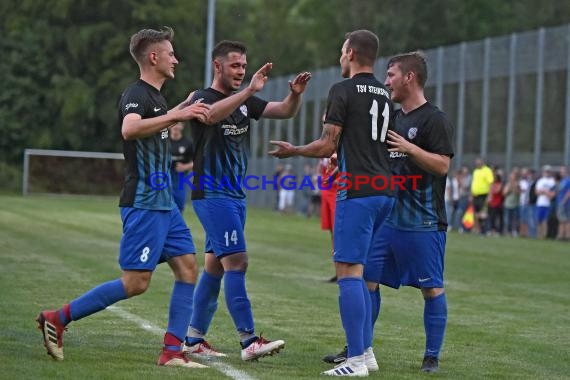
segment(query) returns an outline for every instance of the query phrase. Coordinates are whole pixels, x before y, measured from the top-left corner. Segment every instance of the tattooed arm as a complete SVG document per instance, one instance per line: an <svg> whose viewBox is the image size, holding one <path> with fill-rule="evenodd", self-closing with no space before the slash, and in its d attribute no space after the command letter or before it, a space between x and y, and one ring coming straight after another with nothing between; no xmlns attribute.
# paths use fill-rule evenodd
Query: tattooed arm
<svg viewBox="0 0 570 380"><path fill-rule="evenodd" d="M320 138L306 145L298 146L294 146L288 142L280 141L270 141L271 144L275 145L275 149L267 153L278 158L285 158L294 156L315 157L330 157L337 149L341 134L342 128L339 126L332 124L325 124Z"/></svg>

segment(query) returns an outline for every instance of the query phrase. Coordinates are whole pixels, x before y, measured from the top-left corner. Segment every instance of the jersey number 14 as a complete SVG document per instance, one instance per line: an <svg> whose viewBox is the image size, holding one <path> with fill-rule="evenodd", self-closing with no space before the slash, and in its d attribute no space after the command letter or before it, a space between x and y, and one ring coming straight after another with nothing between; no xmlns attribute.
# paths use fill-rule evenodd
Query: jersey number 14
<svg viewBox="0 0 570 380"><path fill-rule="evenodd" d="M374 99L371 107L369 111L372 117L371 120L371 125L372 141L378 141L378 102ZM380 137L380 141L384 142L386 137L389 121L389 106L388 102L385 102L384 108L381 115L383 119Z"/></svg>

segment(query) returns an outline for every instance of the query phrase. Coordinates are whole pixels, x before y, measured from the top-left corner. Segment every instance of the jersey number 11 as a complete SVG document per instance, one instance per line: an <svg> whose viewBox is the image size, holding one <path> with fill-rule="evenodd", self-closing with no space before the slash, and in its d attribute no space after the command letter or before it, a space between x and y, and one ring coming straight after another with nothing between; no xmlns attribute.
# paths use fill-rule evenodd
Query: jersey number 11
<svg viewBox="0 0 570 380"><path fill-rule="evenodd" d="M374 99L371 107L369 111L372 117L371 120L372 138L373 142L378 140L378 102ZM382 126L380 137L380 141L384 142L386 137L389 121L389 106L388 102L384 102L385 105L382 114L383 121Z"/></svg>

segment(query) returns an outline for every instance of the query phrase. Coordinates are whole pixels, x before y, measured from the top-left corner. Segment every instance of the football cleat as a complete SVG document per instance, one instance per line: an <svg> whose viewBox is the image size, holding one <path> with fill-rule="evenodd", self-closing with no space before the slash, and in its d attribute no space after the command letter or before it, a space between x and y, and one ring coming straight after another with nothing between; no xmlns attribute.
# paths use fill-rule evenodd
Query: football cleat
<svg viewBox="0 0 570 380"><path fill-rule="evenodd" d="M364 355L365 364L369 372L370 371L378 371L379 367L373 351L373 347L370 347L365 350Z"/></svg>
<svg viewBox="0 0 570 380"><path fill-rule="evenodd" d="M164 348L158 360L157 365L162 366L169 366L189 368L209 368L209 367L199 363L192 361L185 357L182 351L174 351L168 350Z"/></svg>
<svg viewBox="0 0 570 380"><path fill-rule="evenodd" d="M282 340L270 341L265 339L260 335L256 340L251 343L246 347L242 348L241 353L241 357L243 361L249 361L256 360L262 357L271 356L277 353L284 348L285 342Z"/></svg>
<svg viewBox="0 0 570 380"><path fill-rule="evenodd" d="M38 322L38 328L42 331L44 343L48 355L52 356L56 360L60 361L64 359L63 348L63 334L66 329L64 325L61 324L57 311L42 311L35 320Z"/></svg>
<svg viewBox="0 0 570 380"><path fill-rule="evenodd" d="M439 369L439 363L438 358L431 356L428 356L424 357L421 369L421 371L426 372L437 372Z"/></svg>
<svg viewBox="0 0 570 380"><path fill-rule="evenodd" d="M227 355L223 353L216 351L208 342L204 340L204 341L197 343L193 345L189 345L186 342L183 347L183 351L187 356L190 355L207 358L212 357L227 357Z"/></svg>
<svg viewBox="0 0 570 380"><path fill-rule="evenodd" d="M327 355L321 359L325 362L333 364L338 364L344 362L347 358L347 346L344 346L343 350L339 353L337 354L333 354Z"/></svg>
<svg viewBox="0 0 570 380"><path fill-rule="evenodd" d="M361 377L365 377L369 376L369 372L367 367L364 363L358 365L349 359L337 365L333 368L329 370L325 371L321 373L322 375L333 376Z"/></svg>

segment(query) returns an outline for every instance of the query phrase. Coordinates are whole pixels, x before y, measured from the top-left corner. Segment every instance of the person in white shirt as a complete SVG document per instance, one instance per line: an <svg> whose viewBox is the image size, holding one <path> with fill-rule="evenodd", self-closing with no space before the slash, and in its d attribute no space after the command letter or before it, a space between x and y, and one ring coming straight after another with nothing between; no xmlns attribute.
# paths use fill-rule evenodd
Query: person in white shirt
<svg viewBox="0 0 570 380"><path fill-rule="evenodd" d="M537 196L536 208L537 234L538 238L544 239L546 236L547 221L550 209L551 201L555 194L555 180L552 174L552 168L547 165L543 167L542 177L538 179L535 189L535 192Z"/></svg>

